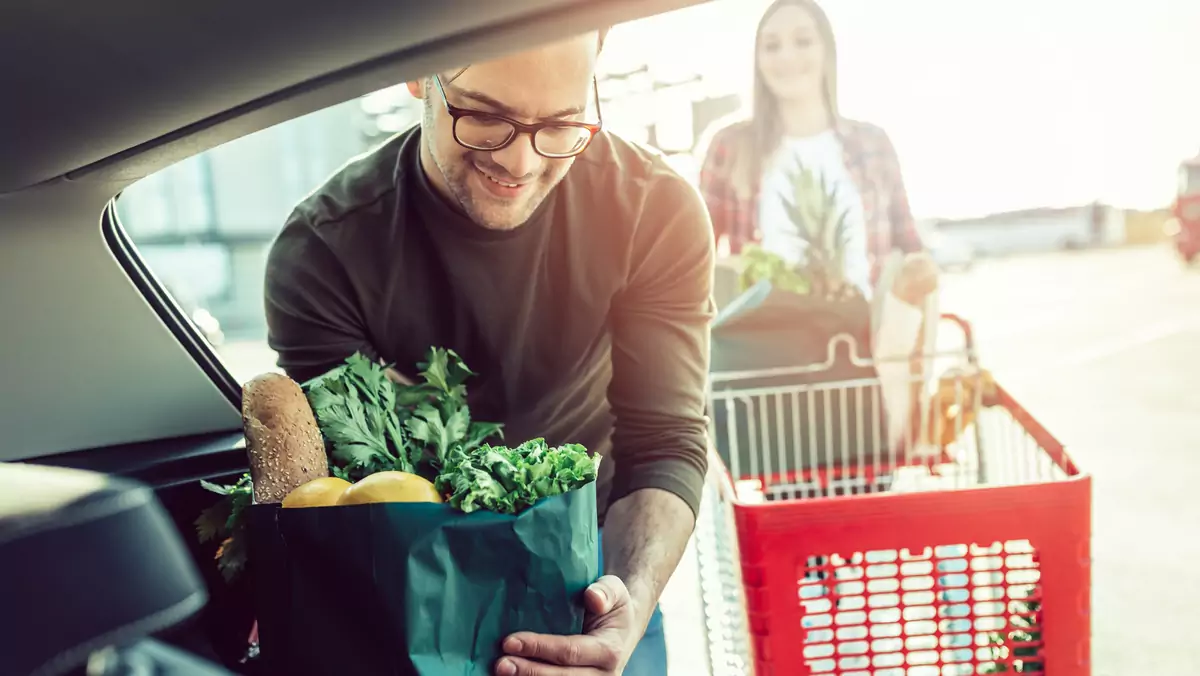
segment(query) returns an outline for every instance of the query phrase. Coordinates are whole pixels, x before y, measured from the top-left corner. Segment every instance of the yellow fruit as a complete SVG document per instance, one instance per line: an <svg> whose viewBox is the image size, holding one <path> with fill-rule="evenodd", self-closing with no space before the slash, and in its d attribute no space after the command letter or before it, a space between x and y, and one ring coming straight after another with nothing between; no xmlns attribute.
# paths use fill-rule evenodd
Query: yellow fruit
<svg viewBox="0 0 1200 676"><path fill-rule="evenodd" d="M309 481L292 490L282 501L282 507L287 508L319 507L336 505L341 495L353 485L348 481L335 477L324 477Z"/></svg>
<svg viewBox="0 0 1200 676"><path fill-rule="evenodd" d="M442 498L431 482L417 475L398 471L385 471L369 475L351 486L339 498L338 505L347 505L396 502L417 502L442 503Z"/></svg>

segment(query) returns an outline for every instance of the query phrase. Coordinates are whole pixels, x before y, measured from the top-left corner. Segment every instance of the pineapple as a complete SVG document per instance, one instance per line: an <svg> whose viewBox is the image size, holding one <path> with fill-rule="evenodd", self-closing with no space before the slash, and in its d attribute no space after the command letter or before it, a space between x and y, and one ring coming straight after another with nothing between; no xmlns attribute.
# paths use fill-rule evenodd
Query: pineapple
<svg viewBox="0 0 1200 676"><path fill-rule="evenodd" d="M793 188L791 197L782 197L784 208L799 237L806 243L805 259L799 266L791 266L783 258L756 245L748 245L743 249L740 282L743 291L766 278L777 288L824 301L842 302L862 297L861 290L845 277L845 259L848 242L849 212L838 205L836 189L810 169L799 166L787 176Z"/></svg>
<svg viewBox="0 0 1200 676"><path fill-rule="evenodd" d="M811 170L799 165L789 176L793 191L791 200L784 198L784 207L799 236L806 244L805 260L798 271L810 282L812 295L820 300L847 301L862 295L860 290L845 277L846 248L849 242L849 212L838 205L836 186L830 186L823 176L819 177Z"/></svg>

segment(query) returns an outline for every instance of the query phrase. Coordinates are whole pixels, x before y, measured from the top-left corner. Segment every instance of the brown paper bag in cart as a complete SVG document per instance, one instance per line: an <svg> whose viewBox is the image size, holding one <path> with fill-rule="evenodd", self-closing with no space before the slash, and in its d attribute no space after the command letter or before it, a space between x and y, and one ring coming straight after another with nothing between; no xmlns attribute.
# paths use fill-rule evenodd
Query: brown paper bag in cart
<svg viewBox="0 0 1200 676"><path fill-rule="evenodd" d="M968 352L946 351L938 342L941 317L937 292L930 295L922 308L915 308L898 299L890 290L903 264L903 254L895 252L885 261L872 303L873 345L892 448L906 448L910 459L938 461L945 459L950 447L975 423L980 408L994 405L996 388L992 374L966 358Z"/></svg>
<svg viewBox="0 0 1200 676"><path fill-rule="evenodd" d="M937 293L930 294L923 307L915 307L899 299L892 291L903 264L904 254L895 250L885 259L872 299L872 350L876 365L889 433L888 443L893 448L908 447L910 458L919 458L938 453L938 447L929 443L930 401L928 385L933 378L934 360L927 357L935 352L937 341L937 326L940 315Z"/></svg>

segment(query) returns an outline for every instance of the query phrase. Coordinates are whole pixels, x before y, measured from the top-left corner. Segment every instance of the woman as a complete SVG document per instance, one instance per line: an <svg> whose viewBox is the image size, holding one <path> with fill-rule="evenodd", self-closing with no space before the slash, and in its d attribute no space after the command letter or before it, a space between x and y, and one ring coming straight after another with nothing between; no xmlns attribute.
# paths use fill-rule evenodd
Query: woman
<svg viewBox="0 0 1200 676"><path fill-rule="evenodd" d="M877 298L881 309L872 328L872 353L876 360L892 443L900 444L908 431L913 379L920 373L920 363L907 361L921 337L925 299L937 288L937 267L922 250L893 146L885 132L876 126L841 117L837 103L835 42L828 16L811 0L777 0L767 8L757 28L752 99L748 117L719 127L709 140L701 170L700 187L709 209L719 247L735 254L751 241L795 266L805 260L809 243L787 208L797 203L798 168L817 178L798 199L817 193L844 218L845 232L833 255L840 258L842 276L871 300L883 263L894 250L907 254L883 298Z"/></svg>
<svg viewBox="0 0 1200 676"><path fill-rule="evenodd" d="M699 182L710 212L719 245L735 255L749 242L758 242L766 249L796 263L804 246L783 214L780 199L796 164L818 173L835 192L837 204L848 216L847 277L861 287L869 287L878 275L880 263L890 251L916 252L922 248L908 202L896 154L886 133L876 126L840 117L836 94L836 49L829 19L812 0L777 0L766 10L757 28L752 98L749 117L721 127L709 139Z"/></svg>

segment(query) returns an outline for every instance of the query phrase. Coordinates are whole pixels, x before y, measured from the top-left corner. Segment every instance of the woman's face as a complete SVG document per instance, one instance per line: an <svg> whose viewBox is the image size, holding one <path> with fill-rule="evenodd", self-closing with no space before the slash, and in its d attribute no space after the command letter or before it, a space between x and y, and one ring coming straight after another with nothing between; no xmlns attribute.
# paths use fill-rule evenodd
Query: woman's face
<svg viewBox="0 0 1200 676"><path fill-rule="evenodd" d="M759 36L757 57L760 73L771 93L781 101L793 101L821 97L824 77L825 46L816 22L812 15L800 6L785 5L778 8L765 22Z"/></svg>

